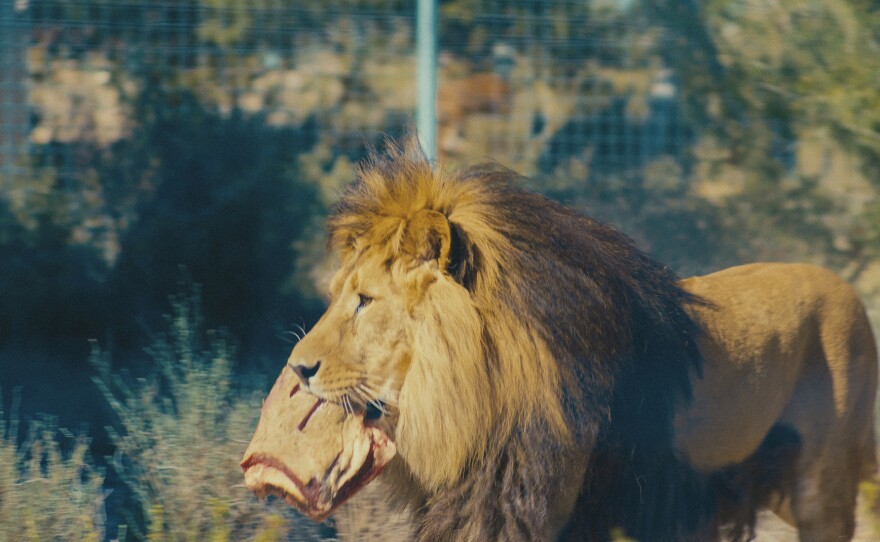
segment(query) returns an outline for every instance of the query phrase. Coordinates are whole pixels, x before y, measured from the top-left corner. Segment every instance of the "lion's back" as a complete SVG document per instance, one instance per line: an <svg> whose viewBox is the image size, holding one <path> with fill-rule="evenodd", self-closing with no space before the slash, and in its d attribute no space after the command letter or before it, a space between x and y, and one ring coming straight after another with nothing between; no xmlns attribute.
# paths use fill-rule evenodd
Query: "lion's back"
<svg viewBox="0 0 880 542"><path fill-rule="evenodd" d="M838 422L848 434L839 436L863 443L861 462L866 470L874 469L873 407L877 383L877 354L873 335L864 307L851 286L831 272L809 264L749 264L682 281L683 288L708 302L704 305L693 305L689 310L704 330L699 344L706 359L703 377L695 379L693 404L676 419L678 446L688 454L697 467L708 470L743 460L756 450L773 425L781 422L796 428L807 443L835 430L832 425Z"/></svg>

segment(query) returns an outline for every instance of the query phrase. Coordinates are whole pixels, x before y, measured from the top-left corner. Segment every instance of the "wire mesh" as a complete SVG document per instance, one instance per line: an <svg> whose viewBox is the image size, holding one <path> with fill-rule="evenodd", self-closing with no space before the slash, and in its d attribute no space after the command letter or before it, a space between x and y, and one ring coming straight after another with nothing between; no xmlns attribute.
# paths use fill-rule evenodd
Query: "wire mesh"
<svg viewBox="0 0 880 542"><path fill-rule="evenodd" d="M492 156L524 172L549 174L572 157L585 160L592 172L618 172L636 168L663 154L679 158L690 137L688 125L678 105L680 98L674 73L662 58L667 32L643 7L632 2L550 2L485 0L468 4L473 10L462 11L455 2L442 9L441 49L443 53L440 92L441 152L468 160ZM470 93L470 103L461 97Z"/></svg>
<svg viewBox="0 0 880 542"><path fill-rule="evenodd" d="M801 187L825 178L840 199L833 170L859 180L877 159L877 120L871 90L858 87L871 79L873 56L853 51L870 51L878 39L871 8L845 0L813 0L809 2L734 2L708 5L662 0L444 0L439 2L438 141L440 161L451 166L493 159L535 179L541 189L565 188L570 196L585 187L628 200L632 212L641 212L642 187L660 185L668 193L684 186L714 207L739 194L751 197L786 175ZM353 165L388 136L400 137L414 128L416 99L415 3L401 0L154 0L141 2L102 0L18 0L4 2L0 12L0 169L12 211L48 194L89 194L68 198L70 223L82 223L80 240L118 235L132 219L138 199L148 196L157 174L147 158L128 155L129 163L113 162L120 150L150 144L148 135L165 119L185 120L195 112L256 122L266 129L298 133L301 173L328 195L353 176ZM851 164L824 168L815 156L840 156L852 156Z"/></svg>
<svg viewBox="0 0 880 542"><path fill-rule="evenodd" d="M50 166L76 177L86 173L92 155L132 136L142 122L138 106L152 92L163 91L167 109L182 105L188 97L225 115L238 114L257 116L270 126L299 126L311 121L332 153L360 159L366 146L412 127L415 102L413 4L388 0L321 2L278 0L250 2L215 0L116 2L105 0L20 0L3 7L2 106L0 165L4 174L25 173L26 166ZM664 32L631 2L550 2L485 0L441 3L439 92L440 152L443 160L464 162L492 157L527 173L550 172L571 157L586 158L595 170L618 171L639 166L659 155L681 156L692 135L679 110L675 75L662 60Z"/></svg>
<svg viewBox="0 0 880 542"><path fill-rule="evenodd" d="M0 7L0 178L20 173L22 165L20 161L22 152L25 147L28 134L28 110L26 86L28 81L26 63L25 29L20 20L19 6L12 2L4 2ZM0 188L7 188L5 184L0 184Z"/></svg>

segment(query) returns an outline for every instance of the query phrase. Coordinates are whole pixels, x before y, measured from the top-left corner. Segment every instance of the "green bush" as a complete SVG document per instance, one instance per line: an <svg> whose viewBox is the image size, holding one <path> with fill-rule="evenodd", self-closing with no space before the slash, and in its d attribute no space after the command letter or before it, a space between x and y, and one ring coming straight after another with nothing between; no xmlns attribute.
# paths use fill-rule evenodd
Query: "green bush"
<svg viewBox="0 0 880 542"><path fill-rule="evenodd" d="M0 410L0 542L24 541L29 542L63 541L96 542L104 540L105 527L104 494L102 489L103 475L87 462L88 440L83 436L76 437L66 431L60 431L63 438L58 440L59 431L51 418L32 423L23 444L16 444L20 433L14 407L9 420Z"/></svg>
<svg viewBox="0 0 880 542"><path fill-rule="evenodd" d="M172 315L167 317L168 331L157 337L148 352L154 364L151 374L132 383L122 375L112 375L108 356L96 348L91 359L99 374L95 381L118 418L117 427L109 429L116 452L110 463L131 490L145 521L145 526L138 526L129 518L129 532L136 538L159 542L210 541L217 542L250 540L264 542L283 540L321 540L321 528L296 515L282 502L259 502L244 485L239 463L259 416L263 390L237 390L234 385L232 351L219 334L203 333L197 296L174 298Z"/></svg>

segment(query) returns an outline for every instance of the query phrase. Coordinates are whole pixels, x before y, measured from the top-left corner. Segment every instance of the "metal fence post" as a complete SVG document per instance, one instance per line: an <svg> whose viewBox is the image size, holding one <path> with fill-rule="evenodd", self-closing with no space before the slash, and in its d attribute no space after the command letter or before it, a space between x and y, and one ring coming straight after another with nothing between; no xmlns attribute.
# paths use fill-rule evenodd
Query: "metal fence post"
<svg viewBox="0 0 880 542"><path fill-rule="evenodd" d="M417 0L417 27L416 31L417 91L416 125L421 146L428 159L433 162L437 159L437 119L436 114L438 25L437 24L437 0Z"/></svg>

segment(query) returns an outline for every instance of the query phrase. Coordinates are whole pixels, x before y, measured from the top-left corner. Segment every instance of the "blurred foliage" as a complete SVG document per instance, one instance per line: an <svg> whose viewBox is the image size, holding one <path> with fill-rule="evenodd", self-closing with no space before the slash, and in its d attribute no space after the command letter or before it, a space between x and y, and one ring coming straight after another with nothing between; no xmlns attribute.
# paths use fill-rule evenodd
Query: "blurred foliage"
<svg viewBox="0 0 880 542"><path fill-rule="evenodd" d="M342 17L349 17L367 14L384 17L405 15L412 16L414 3L401 0L344 0L331 6L320 0L276 0L266 7L271 9L256 9L255 2L247 0L197 0L193 2L206 13L197 29L197 35L201 41L223 48L258 44L264 36L284 33L293 38L291 30L295 25L307 30L315 26L333 26Z"/></svg>
<svg viewBox="0 0 880 542"><path fill-rule="evenodd" d="M301 181L297 170L297 156L311 147L316 139L314 125L307 123L301 127L269 127L260 119L235 114L226 118L202 107L189 93L170 97L157 90L157 94L142 97L139 116L147 119L131 148L114 155L114 161L146 160L150 168L142 173L152 187L137 209L137 218L121 238L120 255L112 275L120 307L151 322L160 315L169 295L178 291L181 279L204 285L204 312L210 328L222 326L246 342L247 348L278 336L282 330L272 324L293 325L284 319L289 315L311 319L321 308L317 301L304 296L288 282L298 256L293 246L315 214L323 212L312 185ZM168 102L177 100L177 107L169 112Z"/></svg>
<svg viewBox="0 0 880 542"><path fill-rule="evenodd" d="M802 131L826 128L846 145L855 147L879 166L880 154L880 97L876 91L876 76L880 71L877 6L869 3L844 0L788 0L766 4L757 9L750 9L740 2L726 0L707 3L705 22L717 45L718 59L725 74L712 90L725 93L746 109L750 118L785 121L794 136Z"/></svg>
<svg viewBox="0 0 880 542"><path fill-rule="evenodd" d="M573 160L557 168L552 175L538 177L529 181L528 187L576 208L593 217L615 226L635 239L638 245L661 261L671 266L683 276L702 273L708 269L725 267L736 263L747 245L735 232L728 229L716 207L687 191L686 185L681 182L679 167L670 159L661 159L648 165L645 169L590 180L583 163ZM571 179L579 179L579 183L573 185Z"/></svg>
<svg viewBox="0 0 880 542"><path fill-rule="evenodd" d="M876 75L880 70L879 40L880 16L874 3L858 0L789 0L761 3L716 0L702 3L655 0L645 2L653 17L669 31L663 58L680 76L688 112L707 140L718 150L708 175L735 168L744 179L742 192L729 201L733 212L755 218L754 223L742 222L753 235L781 239L810 239L813 254L827 253L838 266L843 261L877 256L876 232L880 226L874 215L880 176L880 95L876 91ZM802 162L819 154L831 155L840 149L857 164L849 173L874 183L873 204L864 205L865 212L842 227L828 222L830 212L845 213L828 196L836 187L819 186L815 176L803 171ZM842 184L835 191L846 191L845 179L830 177L824 182ZM835 234L847 241L835 244Z"/></svg>
<svg viewBox="0 0 880 542"><path fill-rule="evenodd" d="M50 418L32 423L21 445L17 415L14 408L9 419L0 409L0 542L41 542L50 540L88 542L102 542L105 538L104 492L102 487L103 475L93 467L88 459L88 439L64 431L60 432Z"/></svg>
<svg viewBox="0 0 880 542"><path fill-rule="evenodd" d="M33 227L25 228L4 202L0 200L0 259L3 263L3 271L0 275L0 343L10 342L20 344L63 338L81 338L87 334L98 335L109 323L106 315L109 303L105 280L107 272L106 265L92 247L70 244L70 230L68 225L56 223L57 210L52 203L42 209L37 208L31 217L34 221Z"/></svg>
<svg viewBox="0 0 880 542"><path fill-rule="evenodd" d="M291 317L312 319L321 308L320 301L290 281L298 258L296 243L323 210L314 186L298 175L298 157L316 142L316 128L311 120L298 127L270 127L258 116L231 115L225 117L202 105L188 92L170 94L155 86L140 94L134 108L138 121L131 137L118 142L105 151L94 151L87 169L90 187L51 168L36 168L44 177L19 181L30 188L24 202L17 202L14 210L0 200L0 256L7 265L0 279L0 340L42 340L48 337L91 338L113 334L122 346L137 345L144 328L157 324L169 296L178 290L181 280L205 285L205 315L211 327L225 327L242 340L244 349L261 344L280 344L281 326L292 327Z"/></svg>
<svg viewBox="0 0 880 542"><path fill-rule="evenodd" d="M77 84L80 95L99 87L116 105L111 113L82 117L111 124L112 139L87 141L88 130L53 135L51 122L40 125L46 140L35 148L34 174L15 183L30 190L0 211L0 250L14 265L0 281L0 338L48 333L95 336L114 326L124 344L157 321L165 299L182 279L205 285L205 314L210 327L227 327L249 347L277 335L293 316L309 322L319 310L323 216L381 125L398 134L411 99L400 82L411 79L412 3L393 0L294 1L188 0L181 2L118 3L107 0L32 0L26 7L34 28L31 64L37 85L62 72L68 75L53 84ZM880 214L876 211L880 172L880 95L875 91L880 14L869 0L693 1L658 0L569 2L446 0L440 1L440 44L449 78L487 70L509 71L513 110L460 128L473 157L491 156L535 176L531 187L620 226L660 258L687 273L753 259L807 259L844 269L852 279L880 253ZM493 147L490 138L508 129L515 143Z"/></svg>
<svg viewBox="0 0 880 542"><path fill-rule="evenodd" d="M530 0L449 0L440 2L440 44L443 49L464 55L479 56L491 55L493 45L502 42L531 49L539 57L554 60L538 67L544 76L570 74L574 64L586 58L593 58L619 66L633 62L631 52L616 46L620 41L620 31L625 21L628 31L637 32L644 29L644 19L633 15L622 3L610 1L575 2L553 2Z"/></svg>
<svg viewBox="0 0 880 542"><path fill-rule="evenodd" d="M116 450L110 465L132 492L140 514L128 513L126 518L131 536L151 541L183 542L195 540L228 541L289 541L304 542L326 536L328 530L297 515L284 502L260 503L243 483L239 462L260 414L260 401L266 390L236 384L233 369L233 353L225 338L215 333L206 334L197 292L173 298L173 311L166 319L167 329L156 337L148 352L154 365L150 374L133 382L125 374L113 374L109 355L95 348L91 361L98 372L96 383L118 419L118 423L109 431Z"/></svg>

